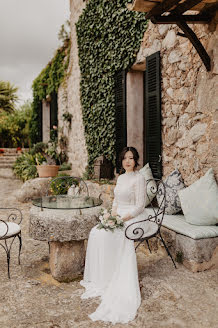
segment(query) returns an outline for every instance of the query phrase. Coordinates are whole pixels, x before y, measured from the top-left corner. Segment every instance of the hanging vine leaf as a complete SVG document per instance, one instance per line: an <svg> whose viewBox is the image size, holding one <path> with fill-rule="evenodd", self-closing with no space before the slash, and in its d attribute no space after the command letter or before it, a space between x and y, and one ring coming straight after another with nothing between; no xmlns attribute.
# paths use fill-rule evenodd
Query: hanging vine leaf
<svg viewBox="0 0 218 328"><path fill-rule="evenodd" d="M64 78L66 69L68 65L69 52L68 50L67 56L67 60L65 60L66 54L66 49L69 50L70 46L70 41L64 43L64 46L58 49L54 57L41 72L37 78L33 82L32 88L33 90L33 113L32 117L31 122L30 136L32 144L36 143L41 141L41 113L42 107L41 103L44 98L45 100L47 95L51 95L53 92L57 92L60 85Z"/></svg>
<svg viewBox="0 0 218 328"><path fill-rule="evenodd" d="M83 111L83 119L85 130L86 141L89 158L89 173L92 173L94 160L100 155L104 154L104 156L115 163L115 115L114 76L116 72L131 67L135 60L136 55L139 50L141 43L147 24L144 13L131 12L126 8L127 0L90 0L86 6L76 25L79 51L79 61L81 73L81 100Z"/></svg>

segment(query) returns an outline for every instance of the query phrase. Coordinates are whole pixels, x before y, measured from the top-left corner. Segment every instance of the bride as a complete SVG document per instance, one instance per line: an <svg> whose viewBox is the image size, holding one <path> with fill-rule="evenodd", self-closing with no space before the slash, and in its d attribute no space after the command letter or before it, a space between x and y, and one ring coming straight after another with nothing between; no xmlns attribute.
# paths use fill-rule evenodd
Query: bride
<svg viewBox="0 0 218 328"><path fill-rule="evenodd" d="M125 223L123 230L117 229L114 232L103 229L98 230L96 226L91 230L88 241L85 266L84 277L80 283L86 290L81 298L87 298L101 296L101 302L95 312L88 316L94 321L101 320L106 322L119 323L126 323L134 319L141 302L136 257L134 246L134 242L125 237L125 228L132 223L141 220L145 219L145 178L136 171L138 164L139 155L136 149L132 147L125 147L120 155L120 159L122 167L122 174L118 177L116 186L114 192L115 195L112 208L112 215L119 214Z"/></svg>

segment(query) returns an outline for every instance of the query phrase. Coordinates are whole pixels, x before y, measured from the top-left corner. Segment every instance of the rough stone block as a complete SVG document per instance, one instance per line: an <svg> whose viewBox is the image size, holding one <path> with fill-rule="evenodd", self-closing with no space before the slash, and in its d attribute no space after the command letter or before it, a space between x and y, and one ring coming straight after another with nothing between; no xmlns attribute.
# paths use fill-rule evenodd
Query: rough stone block
<svg viewBox="0 0 218 328"><path fill-rule="evenodd" d="M209 269L218 267L218 237L214 238L210 238L200 239L196 240L186 236L177 233L169 229L162 227L161 231L164 239L170 248L170 250L175 258L178 253L182 254L183 261L183 265L193 272L203 271Z"/></svg>
<svg viewBox="0 0 218 328"><path fill-rule="evenodd" d="M52 276L57 280L61 282L67 282L77 278L82 272L84 268L85 258L85 254L84 241L73 241L69 242L50 242L50 268Z"/></svg>
<svg viewBox="0 0 218 328"><path fill-rule="evenodd" d="M27 202L32 199L46 195L48 189L49 181L52 179L50 178L34 178L36 179L32 179L25 182L22 186L16 193L16 198L21 202Z"/></svg>

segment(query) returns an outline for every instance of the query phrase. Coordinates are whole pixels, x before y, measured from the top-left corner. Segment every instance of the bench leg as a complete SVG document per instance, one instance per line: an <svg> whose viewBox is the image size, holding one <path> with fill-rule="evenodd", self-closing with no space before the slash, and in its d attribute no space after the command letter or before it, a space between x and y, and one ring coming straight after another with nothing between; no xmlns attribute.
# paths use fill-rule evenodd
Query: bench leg
<svg viewBox="0 0 218 328"><path fill-rule="evenodd" d="M19 242L19 248L18 261L19 266L20 264L20 257L22 246L22 241L21 232L18 236Z"/></svg>
<svg viewBox="0 0 218 328"><path fill-rule="evenodd" d="M150 252L151 253L152 253L150 247L148 240L146 238L146 241L148 248Z"/></svg>
<svg viewBox="0 0 218 328"><path fill-rule="evenodd" d="M163 238L162 237L161 233L159 232L160 237L163 244L167 252L168 256L170 256L171 259L173 263L175 268L177 268L174 260L167 246L166 247L166 243L165 243Z"/></svg>

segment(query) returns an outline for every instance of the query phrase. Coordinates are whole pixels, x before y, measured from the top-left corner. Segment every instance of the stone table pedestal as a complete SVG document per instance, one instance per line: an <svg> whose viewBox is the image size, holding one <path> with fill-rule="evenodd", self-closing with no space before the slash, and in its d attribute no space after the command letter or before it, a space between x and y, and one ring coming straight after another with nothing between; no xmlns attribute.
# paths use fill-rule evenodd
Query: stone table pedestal
<svg viewBox="0 0 218 328"><path fill-rule="evenodd" d="M85 259L85 255L84 240L88 238L90 230L97 224L97 219L99 215L101 206L79 210L48 209L32 206L30 210L30 217L29 234L34 240L48 241L50 246L50 261L49 259L51 274L57 281L64 282L71 281L76 278L83 272Z"/></svg>

